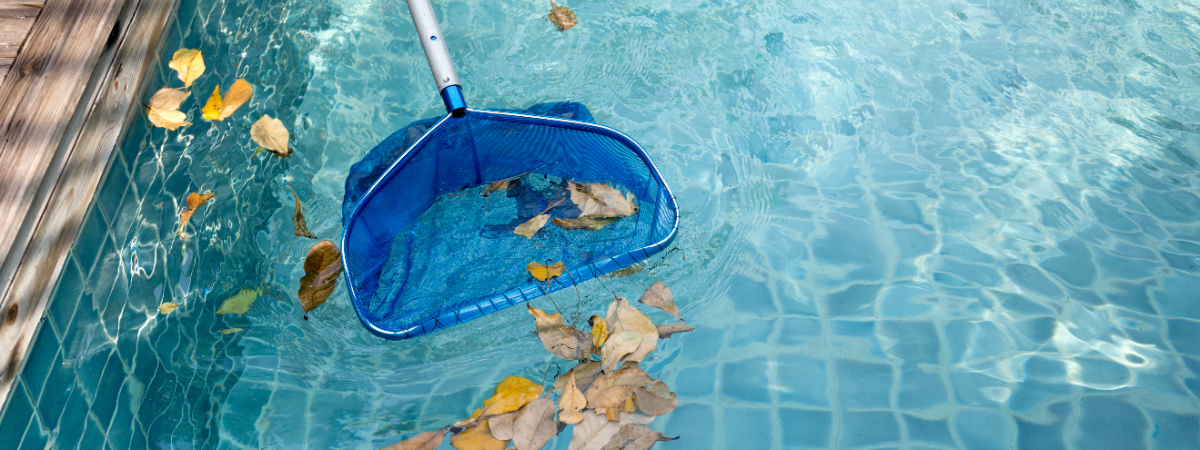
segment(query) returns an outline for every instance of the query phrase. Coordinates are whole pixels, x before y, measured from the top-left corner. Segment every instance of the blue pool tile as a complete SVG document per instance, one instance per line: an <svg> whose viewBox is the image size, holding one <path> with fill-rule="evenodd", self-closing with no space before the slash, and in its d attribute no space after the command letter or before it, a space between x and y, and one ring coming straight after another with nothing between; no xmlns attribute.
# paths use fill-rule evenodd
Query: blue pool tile
<svg viewBox="0 0 1200 450"><path fill-rule="evenodd" d="M1148 430L1147 421L1143 413L1135 407L1117 397L1105 396L1086 396L1080 402L1079 407L1082 414L1079 424L1080 434L1075 443L1075 447L1081 449L1110 449L1133 450L1145 448L1145 436Z"/></svg>
<svg viewBox="0 0 1200 450"><path fill-rule="evenodd" d="M27 429L24 438L20 444L20 450L45 450L50 434L50 430L46 429L35 417Z"/></svg>
<svg viewBox="0 0 1200 450"><path fill-rule="evenodd" d="M75 241L74 252L80 262L81 268L85 274L90 272L106 240L108 229L106 221L98 208L92 208L80 230L79 238Z"/></svg>
<svg viewBox="0 0 1200 450"><path fill-rule="evenodd" d="M972 410L959 411L954 421L955 429L965 450L1005 450L1014 448L1016 433L1015 425L1012 417L1000 412L988 410Z"/></svg>
<svg viewBox="0 0 1200 450"><path fill-rule="evenodd" d="M877 297L882 286L878 284L856 284L839 291L827 294L823 300L829 317L872 317L876 315L875 306Z"/></svg>
<svg viewBox="0 0 1200 450"><path fill-rule="evenodd" d="M1156 450L1183 450L1200 449L1200 415L1192 414L1178 414L1170 411L1148 410L1147 412L1154 425L1154 431L1151 436Z"/></svg>
<svg viewBox="0 0 1200 450"><path fill-rule="evenodd" d="M102 184L96 195L96 201L98 206L102 209L104 214L110 219L110 224L120 205L129 184L130 178L124 163L121 157L117 156L113 160L106 172L105 179Z"/></svg>
<svg viewBox="0 0 1200 450"><path fill-rule="evenodd" d="M55 361L59 359L59 342L50 326L43 324L35 334L34 341L21 374L27 385L33 398L39 398L46 380L55 366Z"/></svg>
<svg viewBox="0 0 1200 450"><path fill-rule="evenodd" d="M803 317L786 317L782 319L781 331L776 343L777 345L790 347L799 346L811 346L818 347L823 346L824 338L824 333L822 324L820 319Z"/></svg>
<svg viewBox="0 0 1200 450"><path fill-rule="evenodd" d="M740 351L734 349L743 349L756 346L767 345L769 336L774 332L775 320L767 320L751 319L733 328L731 332L726 352L736 354Z"/></svg>
<svg viewBox="0 0 1200 450"><path fill-rule="evenodd" d="M89 416L85 421L84 431L77 447L79 450L102 449L107 445L107 438L104 431L104 427L100 426L97 421L93 416Z"/></svg>
<svg viewBox="0 0 1200 450"><path fill-rule="evenodd" d="M775 438L772 416L772 411L765 409L758 409L734 407L725 407L722 411L722 422L721 426L724 448L741 448L748 443L759 443L772 442Z"/></svg>
<svg viewBox="0 0 1200 450"><path fill-rule="evenodd" d="M685 362L699 362L716 357L723 346L726 331L725 329L700 326L696 326L694 331L671 337L670 339L682 339L680 359Z"/></svg>
<svg viewBox="0 0 1200 450"><path fill-rule="evenodd" d="M922 410L942 405L948 402L948 391L947 386L939 374L926 372L918 368L902 371L898 399L898 405L901 409L910 410Z"/></svg>
<svg viewBox="0 0 1200 450"><path fill-rule="evenodd" d="M57 427L60 418L75 387L77 378L74 370L64 365L61 352L55 358L52 371L50 370L44 383L44 387L37 403L37 408L45 426L50 429Z"/></svg>
<svg viewBox="0 0 1200 450"><path fill-rule="evenodd" d="M141 390L137 386L137 380L126 380L121 389L115 403L115 413L107 431L109 444L116 449L125 449L130 447L135 429L134 419L139 401L138 394Z"/></svg>
<svg viewBox="0 0 1200 450"><path fill-rule="evenodd" d="M674 381L671 385L675 393L681 398L699 398L711 396L715 393L716 373L717 364L711 363L696 367L688 367L679 369Z"/></svg>
<svg viewBox="0 0 1200 450"><path fill-rule="evenodd" d="M892 412L876 411L842 411L841 416L841 429L835 440L838 448L848 448L862 446L870 446L898 442L900 438L900 430L895 416Z"/></svg>
<svg viewBox="0 0 1200 450"><path fill-rule="evenodd" d="M1168 336L1178 352L1192 356L1200 356L1200 339L1195 338L1200 335L1200 321L1182 319L1168 320Z"/></svg>
<svg viewBox="0 0 1200 450"><path fill-rule="evenodd" d="M258 419L263 422L262 426L269 430L266 441L258 443L265 447L277 447L304 446L307 438L306 429L306 410L308 406L308 394L304 391L288 388L279 388L272 398L268 410L264 412L268 417ZM454 409L451 415L456 416L471 413L467 409L473 397L469 394L464 396L452 396L446 400L453 400L455 406L445 405ZM431 401L430 406L438 403Z"/></svg>
<svg viewBox="0 0 1200 450"><path fill-rule="evenodd" d="M1063 380L1058 382L1034 380L1027 380L1023 382L1014 384L1012 393L1007 402L1008 408L1015 412L1031 412L1046 404L1053 403L1074 397L1074 393L1070 385Z"/></svg>
<svg viewBox="0 0 1200 450"><path fill-rule="evenodd" d="M742 275L734 275L729 281L728 295L735 311L748 314L764 317L778 315L779 311L775 304L774 297L765 283Z"/></svg>
<svg viewBox="0 0 1200 450"><path fill-rule="evenodd" d="M53 323L60 335L65 335L74 316L76 307L86 288L83 275L80 271L76 259L73 254L65 260L58 284L50 301L46 308L51 323Z"/></svg>
<svg viewBox="0 0 1200 450"><path fill-rule="evenodd" d="M911 415L903 415L903 420L908 436L909 442L917 442L952 448L956 447L948 422L941 420L929 420Z"/></svg>
<svg viewBox="0 0 1200 450"><path fill-rule="evenodd" d="M0 419L0 441L19 443L25 434L32 421L35 427L37 423L34 417L34 410L33 403L23 385L18 382L13 384L12 393L8 402L3 411L3 415Z"/></svg>
<svg viewBox="0 0 1200 450"><path fill-rule="evenodd" d="M61 448L66 449L74 448L84 433L84 428L89 420L90 405L81 389L77 388L72 393L59 423L56 441Z"/></svg>
<svg viewBox="0 0 1200 450"><path fill-rule="evenodd" d="M721 392L723 396L739 400L763 403L770 403L770 398L768 392L768 365L766 357L757 357L749 359L724 363L721 368Z"/></svg>
<svg viewBox="0 0 1200 450"><path fill-rule="evenodd" d="M985 407L992 407L1009 396L1015 384L1006 382L981 373L975 372L952 371L947 375L957 402L966 405L977 405Z"/></svg>
<svg viewBox="0 0 1200 450"><path fill-rule="evenodd" d="M1064 450L1067 448L1063 440L1064 431L1061 420L1046 424L1029 422L1021 420L1017 420L1017 448L1024 449L1031 448L1050 450Z"/></svg>
<svg viewBox="0 0 1200 450"><path fill-rule="evenodd" d="M785 408L780 408L777 412L782 433L782 438L781 442L784 449L825 449L830 447L831 442L833 419L832 412L828 411Z"/></svg>
<svg viewBox="0 0 1200 450"><path fill-rule="evenodd" d="M884 320L876 322L876 329L879 336L889 339L893 344L887 351L889 355L902 360L909 364L921 363L934 364L939 363L939 355L942 347L934 323L922 321L906 321Z"/></svg>
<svg viewBox="0 0 1200 450"><path fill-rule="evenodd" d="M835 378L837 382L837 397L841 407L861 409L872 408L889 408L889 392L893 383L892 366L887 364L877 364L845 359L836 359L833 365Z"/></svg>
<svg viewBox="0 0 1200 450"><path fill-rule="evenodd" d="M775 381L779 401L818 407L830 407L830 397L829 393L830 377L828 366L826 361L799 354L778 354L775 359L776 372Z"/></svg>
<svg viewBox="0 0 1200 450"><path fill-rule="evenodd" d="M108 361L102 377L96 387L91 410L102 429L108 429L115 410L123 406L118 404L120 389L127 376L120 359L114 355ZM123 407L128 408L128 404Z"/></svg>
<svg viewBox="0 0 1200 450"><path fill-rule="evenodd" d="M337 392L321 391L314 394L309 409L310 424L307 442L310 448L334 448L349 437L362 439L370 436L374 428L373 424L363 423L357 420L365 410L370 409L370 394L359 391ZM244 417L257 417L251 414Z"/></svg>
<svg viewBox="0 0 1200 450"><path fill-rule="evenodd" d="M665 435L673 437L678 436L689 441L699 443L712 443L715 439L714 433L717 428L715 411L712 406L697 404L681 404L666 417L666 424L664 428ZM697 445L701 449L704 445Z"/></svg>
<svg viewBox="0 0 1200 450"><path fill-rule="evenodd" d="M113 352L110 348L90 354L84 355L76 368L76 372L80 383L87 395L89 402L94 401L97 385L98 387L104 374L105 368L108 364Z"/></svg>

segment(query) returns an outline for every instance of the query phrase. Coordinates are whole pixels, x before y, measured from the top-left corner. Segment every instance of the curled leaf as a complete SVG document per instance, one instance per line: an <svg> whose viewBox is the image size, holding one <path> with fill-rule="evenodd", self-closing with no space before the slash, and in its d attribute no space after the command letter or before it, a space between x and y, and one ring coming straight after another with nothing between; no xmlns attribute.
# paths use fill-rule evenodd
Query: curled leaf
<svg viewBox="0 0 1200 450"><path fill-rule="evenodd" d="M675 334L692 331L695 328L688 326L685 322L681 321L676 323L665 324L657 326L657 331L660 338L667 338Z"/></svg>
<svg viewBox="0 0 1200 450"><path fill-rule="evenodd" d="M640 361L656 348L658 335L656 327L645 315L629 304L627 300L621 297L616 297L610 305L606 318L609 336L601 350L605 371L609 372L616 368L619 363L626 361Z"/></svg>
<svg viewBox="0 0 1200 450"><path fill-rule="evenodd" d="M678 437L670 438L664 437L662 433L653 430L642 424L634 423L628 423L621 426L619 430L605 446L600 450L649 450L657 441L670 441L678 439Z"/></svg>
<svg viewBox="0 0 1200 450"><path fill-rule="evenodd" d="M186 87L190 87L197 78L204 73L205 67L201 51L197 49L188 49L184 48L176 51L173 55L172 60L168 63L168 67L175 70L179 79L183 81Z"/></svg>
<svg viewBox="0 0 1200 450"><path fill-rule="evenodd" d="M575 13L567 7L560 6L551 1L552 10L547 18L561 31L567 30L577 24Z"/></svg>
<svg viewBox="0 0 1200 450"><path fill-rule="evenodd" d="M438 430L420 433L400 442L391 445L380 450L434 450L441 445L445 435L445 429Z"/></svg>
<svg viewBox="0 0 1200 450"><path fill-rule="evenodd" d="M586 400L582 392L578 389L574 372L575 371L571 371L569 380L563 389L557 405L560 410L558 417L561 422L568 424L578 424L583 418L582 410L586 407Z"/></svg>
<svg viewBox="0 0 1200 450"><path fill-rule="evenodd" d="M504 450L508 445L508 441L495 439L491 434L488 421L484 420L477 426L453 435L450 440L453 447L458 450Z"/></svg>
<svg viewBox="0 0 1200 450"><path fill-rule="evenodd" d="M536 334L541 340L545 348L553 354L563 359L576 360L587 359L591 354L593 349L592 342L589 335L573 327L564 325L561 314L557 313L549 315L542 310L527 304L528 309L535 319Z"/></svg>
<svg viewBox="0 0 1200 450"><path fill-rule="evenodd" d="M601 183L577 183L571 180L568 184L571 201L581 210L580 217L586 218L617 217L627 217L638 213L638 206L632 193L623 194L611 186Z"/></svg>
<svg viewBox="0 0 1200 450"><path fill-rule="evenodd" d="M628 413L620 413L617 421L610 422L605 416L591 413L585 411L583 420L575 426L569 446L569 450L602 450L618 433L624 425L632 423L647 425L653 421L654 417Z"/></svg>
<svg viewBox="0 0 1200 450"><path fill-rule="evenodd" d="M513 233L529 238L532 238L539 230L543 228L551 216L548 214L540 214L535 216L523 223L517 226Z"/></svg>
<svg viewBox="0 0 1200 450"><path fill-rule="evenodd" d="M289 157L293 151L289 146L289 132L284 126L281 120L273 118L265 114L251 126L251 134L252 140L264 149L273 153L278 157Z"/></svg>
<svg viewBox="0 0 1200 450"><path fill-rule="evenodd" d="M227 314L245 314L260 294L261 290L245 288L240 290L232 296L223 300L219 308L215 313L220 315Z"/></svg>
<svg viewBox="0 0 1200 450"><path fill-rule="evenodd" d="M188 195L186 200L188 207L180 213L180 226L177 233L182 234L185 227L198 208L208 202L215 195L212 193L202 194L194 193Z"/></svg>
<svg viewBox="0 0 1200 450"><path fill-rule="evenodd" d="M242 329L244 328L233 327L235 328L229 328L221 330L221 334L226 335L236 333L244 330Z"/></svg>
<svg viewBox="0 0 1200 450"><path fill-rule="evenodd" d="M601 348L608 339L609 335L605 319L597 315L593 315L588 322L591 326L591 332L593 345L597 348Z"/></svg>
<svg viewBox="0 0 1200 450"><path fill-rule="evenodd" d="M644 293L638 300L639 303L645 304L659 309L672 315L681 320L678 308L673 301L673 296L669 288L664 285L661 281L655 281Z"/></svg>
<svg viewBox="0 0 1200 450"><path fill-rule="evenodd" d="M557 262L551 265L546 265L536 262L529 262L526 269L533 277L540 281L544 282L552 278L560 276L566 268L563 262Z"/></svg>
<svg viewBox="0 0 1200 450"><path fill-rule="evenodd" d="M300 287L298 293L304 311L308 313L325 302L336 286L338 278L343 269L341 253L334 243L326 239L313 245L308 252L304 265L305 274L300 280Z"/></svg>
<svg viewBox="0 0 1200 450"><path fill-rule="evenodd" d="M166 315L171 313L176 310L178 306L176 303L168 302L164 302L158 306L158 311L162 314Z"/></svg>
<svg viewBox="0 0 1200 450"><path fill-rule="evenodd" d="M307 229L305 217L303 213L301 201L298 196L289 184L288 186L293 194L295 202L295 210L293 218L294 220L295 235L314 239L318 237L314 235Z"/></svg>
<svg viewBox="0 0 1200 450"><path fill-rule="evenodd" d="M564 219L556 218L552 219L552 223L566 230L585 229L591 231L597 231L619 220L619 217L612 217L592 218L581 217L577 218L570 218Z"/></svg>
<svg viewBox="0 0 1200 450"><path fill-rule="evenodd" d="M537 398L525 405L518 413L513 425L513 437L512 441L517 450L539 450L552 438L559 433L558 423L554 419L556 409L553 401L547 398Z"/></svg>

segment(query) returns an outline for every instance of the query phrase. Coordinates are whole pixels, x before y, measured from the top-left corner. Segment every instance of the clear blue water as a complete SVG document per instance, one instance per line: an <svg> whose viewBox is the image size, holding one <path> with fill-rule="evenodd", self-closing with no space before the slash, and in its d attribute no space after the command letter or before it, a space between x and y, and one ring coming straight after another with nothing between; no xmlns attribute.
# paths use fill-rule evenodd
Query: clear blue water
<svg viewBox="0 0 1200 450"><path fill-rule="evenodd" d="M611 290L632 296L659 278L673 289L685 319L698 330L666 340L648 369L678 391L681 407L652 426L683 438L658 448L799 449L1191 449L1200 448L1200 262L1200 108L1200 9L1188 2L952 1L567 1L580 25L560 33L546 19L548 1L434 1L471 106L516 109L543 101L579 100L604 124L625 131L648 149L679 199L682 215L678 247L635 276L585 283L584 307L600 310ZM127 238L111 250L116 284L127 283L129 302L146 302L134 332L118 334L115 345L155 345L166 375L146 381L136 422L151 446L165 448L377 448L469 415L504 375L540 377L550 359L534 336L528 313L515 307L414 341L386 342L361 329L343 286L305 321L294 295L308 241L292 236L290 182L306 202L310 230L324 238L337 238L345 172L372 146L410 121L442 114L404 3L393 0L186 1L165 54L180 45L203 49L210 70L201 86L242 77L259 87L253 102L232 121L169 133L135 122L123 150L137 193ZM280 117L292 129L296 152L288 161L252 157L247 128L263 112ZM243 318L219 318L211 313L226 295L261 284L271 289ZM173 235L177 210L188 192L215 191L185 240ZM169 318L154 318L152 307L163 300L184 305ZM232 325L246 330L227 338L215 332Z"/></svg>

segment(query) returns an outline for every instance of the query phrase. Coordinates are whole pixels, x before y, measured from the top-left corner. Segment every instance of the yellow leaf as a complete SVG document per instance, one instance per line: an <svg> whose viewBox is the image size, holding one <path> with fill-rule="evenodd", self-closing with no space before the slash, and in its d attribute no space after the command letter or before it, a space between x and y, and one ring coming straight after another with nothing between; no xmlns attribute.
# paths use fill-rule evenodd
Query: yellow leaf
<svg viewBox="0 0 1200 450"><path fill-rule="evenodd" d="M487 420L481 422L479 426L465 430L450 437L451 445L458 450L504 450L508 445L509 441L504 441L496 439L492 436Z"/></svg>
<svg viewBox="0 0 1200 450"><path fill-rule="evenodd" d="M147 115L152 125L170 130L174 130L180 127L189 125L192 123L186 120L186 114L177 110L159 110L146 106Z"/></svg>
<svg viewBox="0 0 1200 450"><path fill-rule="evenodd" d="M639 303L645 304L659 309L672 315L681 320L678 308L673 301L673 295L668 287L667 287L660 281L655 281L644 293L638 300Z"/></svg>
<svg viewBox="0 0 1200 450"><path fill-rule="evenodd" d="M244 288L222 302L216 313L220 315L227 314L243 314L247 312L250 307L262 291L259 290Z"/></svg>
<svg viewBox="0 0 1200 450"><path fill-rule="evenodd" d="M621 297L616 297L608 309L606 321L610 334L601 351L605 371L610 372L620 363L626 361L640 361L655 349L658 336L656 327L652 321L635 308L629 304L628 300Z"/></svg>
<svg viewBox="0 0 1200 450"><path fill-rule="evenodd" d="M592 336L593 345L597 348L601 348L605 343L609 336L605 319L597 315L593 315L589 320L589 324L592 326L590 333Z"/></svg>
<svg viewBox="0 0 1200 450"><path fill-rule="evenodd" d="M192 193L186 199L188 207L180 213L180 227L177 234L182 234L185 226L199 207L207 203L215 194L211 193L204 194Z"/></svg>
<svg viewBox="0 0 1200 450"><path fill-rule="evenodd" d="M535 262L530 262L527 266L526 270L535 278L543 282L555 277L561 276L565 268L564 262L557 262L551 265L545 265Z"/></svg>
<svg viewBox="0 0 1200 450"><path fill-rule="evenodd" d="M501 414L515 411L536 398L544 391L541 385L525 378L516 376L510 376L502 380L494 389L493 396L484 401L484 408L476 413L472 418L478 418L484 414L491 415Z"/></svg>
<svg viewBox="0 0 1200 450"><path fill-rule="evenodd" d="M177 309L178 305L171 302L166 302L159 305L158 309L160 313L165 315L171 313Z"/></svg>
<svg viewBox="0 0 1200 450"><path fill-rule="evenodd" d="M534 317L535 319L535 329L539 332L561 327L565 326L564 321L560 313L548 314L543 310L527 304L527 308Z"/></svg>
<svg viewBox="0 0 1200 450"><path fill-rule="evenodd" d="M220 85L217 84L202 110L202 117L206 120L221 120L219 117L223 103L220 92Z"/></svg>
<svg viewBox="0 0 1200 450"><path fill-rule="evenodd" d="M529 238L532 238L540 229L544 227L551 216L548 214L540 214L517 226L513 233Z"/></svg>
<svg viewBox="0 0 1200 450"><path fill-rule="evenodd" d="M173 57L168 66L178 72L178 78L183 81L186 87L190 87L193 83L205 71L205 66L201 51L196 49L179 49L174 53Z"/></svg>
<svg viewBox="0 0 1200 450"><path fill-rule="evenodd" d="M549 19L560 31L564 31L576 25L576 17L573 11L568 8L557 5L552 1L551 2L552 10L549 15Z"/></svg>
<svg viewBox="0 0 1200 450"><path fill-rule="evenodd" d="M435 450L443 441L445 434L445 429L440 429L435 431L420 433L405 440L381 449L382 450Z"/></svg>
<svg viewBox="0 0 1200 450"><path fill-rule="evenodd" d="M190 92L180 89L162 88L151 97L148 105L150 108L162 111L177 110L190 94Z"/></svg>
<svg viewBox="0 0 1200 450"><path fill-rule="evenodd" d="M343 269L341 253L333 242L324 240L313 245L308 252L304 265L305 274L300 281L300 288L298 294L305 312L309 312L325 302L336 286L337 280Z"/></svg>
<svg viewBox="0 0 1200 450"><path fill-rule="evenodd" d="M233 83L229 89L224 95L223 104L220 108L220 114L216 120L221 121L231 116L235 111L252 98L254 91L254 87L243 79L238 79ZM286 145L286 137L284 140Z"/></svg>
<svg viewBox="0 0 1200 450"><path fill-rule="evenodd" d="M578 423L583 419L582 410L586 405L586 400L582 392L577 388L575 374L572 372L568 381L558 402L557 406L561 410L558 417L561 422L569 424L574 424Z"/></svg>
<svg viewBox="0 0 1200 450"><path fill-rule="evenodd" d="M301 201L298 196L289 184L288 186L293 194L295 201L295 210L293 218L294 220L295 235L314 239L318 237L314 235L307 229L305 217L303 213Z"/></svg>
<svg viewBox="0 0 1200 450"><path fill-rule="evenodd" d="M236 328L229 328L221 330L222 334L226 335L243 331L243 328L238 328L234 327Z"/></svg>
<svg viewBox="0 0 1200 450"><path fill-rule="evenodd" d="M293 150L288 146L289 133L280 120L264 114L261 118L252 125L251 130L251 136L254 142L263 147L265 150L270 151L280 157L289 157Z"/></svg>

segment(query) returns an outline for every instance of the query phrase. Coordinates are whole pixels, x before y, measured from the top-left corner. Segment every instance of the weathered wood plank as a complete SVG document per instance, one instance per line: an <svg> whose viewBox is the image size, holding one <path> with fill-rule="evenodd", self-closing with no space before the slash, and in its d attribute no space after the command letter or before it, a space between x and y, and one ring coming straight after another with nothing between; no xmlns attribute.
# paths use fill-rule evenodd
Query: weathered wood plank
<svg viewBox="0 0 1200 450"><path fill-rule="evenodd" d="M0 58L15 58L20 48L30 31L42 9L40 6L31 6L15 4L0 4Z"/></svg>
<svg viewBox="0 0 1200 450"><path fill-rule="evenodd" d="M3 81L5 77L9 71L15 58L6 58L0 57L0 86L3 86Z"/></svg>

